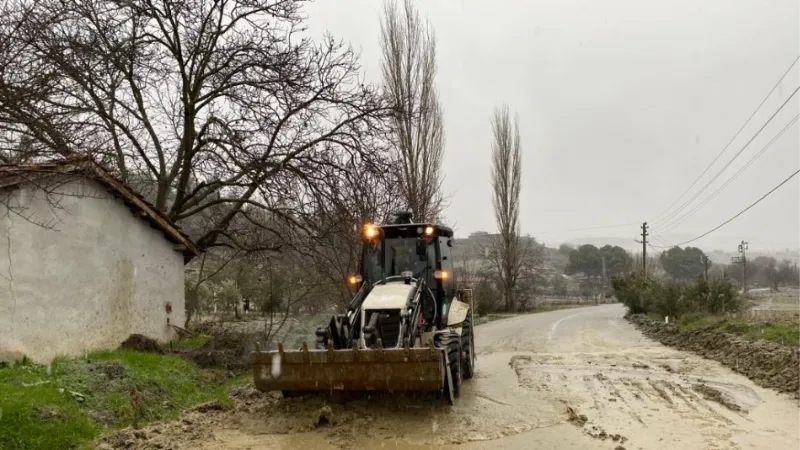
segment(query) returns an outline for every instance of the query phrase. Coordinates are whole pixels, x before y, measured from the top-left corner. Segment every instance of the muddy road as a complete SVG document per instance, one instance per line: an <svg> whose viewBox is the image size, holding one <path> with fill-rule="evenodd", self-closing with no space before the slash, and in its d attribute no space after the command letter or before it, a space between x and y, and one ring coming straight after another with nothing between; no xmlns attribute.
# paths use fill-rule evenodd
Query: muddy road
<svg viewBox="0 0 800 450"><path fill-rule="evenodd" d="M423 449L618 449L797 449L800 445L800 412L797 401L758 386L717 363L668 348L647 339L622 318L624 311L622 305L608 305L521 316L476 327L477 369L474 379L465 382L459 402L451 408L415 399L372 397L337 403L322 398L282 399L251 391L240 394L235 412L198 413L172 425L166 425L146 435L181 448L222 449L275 449L286 448L325 449L350 448Z"/></svg>

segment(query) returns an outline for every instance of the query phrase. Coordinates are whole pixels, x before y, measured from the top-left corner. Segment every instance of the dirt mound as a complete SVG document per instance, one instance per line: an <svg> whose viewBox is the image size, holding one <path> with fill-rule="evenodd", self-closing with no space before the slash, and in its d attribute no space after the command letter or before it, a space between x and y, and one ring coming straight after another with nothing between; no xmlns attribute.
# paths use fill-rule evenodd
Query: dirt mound
<svg viewBox="0 0 800 450"><path fill-rule="evenodd" d="M140 429L125 428L98 440L95 444L95 450L150 450L154 449L175 450L190 448L199 448L202 442L214 441L212 427L220 422L223 412L213 410L208 412L200 412L192 411L183 413L178 420L164 423L159 423Z"/></svg>
<svg viewBox="0 0 800 450"><path fill-rule="evenodd" d="M246 333L225 332L218 334L212 335L208 342L197 348L174 348L169 351L191 360L200 367L205 368L215 367L224 369L235 374L240 374L252 369L252 360L251 353L255 348L255 343L258 336Z"/></svg>
<svg viewBox="0 0 800 450"><path fill-rule="evenodd" d="M153 353L163 354L164 350L158 342L141 334L132 334L120 344L120 349L128 349Z"/></svg>
<svg viewBox="0 0 800 450"><path fill-rule="evenodd" d="M792 394L796 398L800 398L800 349L788 347L768 341L749 341L733 334L701 329L690 331L681 330L675 325L652 320L642 315L631 315L626 318L647 336L664 344L683 350L691 351L709 359L715 360L746 376L761 386Z"/></svg>
<svg viewBox="0 0 800 450"><path fill-rule="evenodd" d="M228 394L233 403L232 408L228 409L215 402L206 403L183 412L177 420L152 424L141 429L125 428L98 440L95 445L95 450L150 450L154 449L175 450L189 448L200 448L203 442L215 441L214 432L224 427L232 427L253 434L282 434L313 431L318 428L338 426L357 423L364 425L365 421L357 422L355 413L345 411L341 405L327 405L324 398L306 397L283 399L276 393L264 393L257 390L252 383L232 387ZM330 432L342 432L342 429L331 429Z"/></svg>

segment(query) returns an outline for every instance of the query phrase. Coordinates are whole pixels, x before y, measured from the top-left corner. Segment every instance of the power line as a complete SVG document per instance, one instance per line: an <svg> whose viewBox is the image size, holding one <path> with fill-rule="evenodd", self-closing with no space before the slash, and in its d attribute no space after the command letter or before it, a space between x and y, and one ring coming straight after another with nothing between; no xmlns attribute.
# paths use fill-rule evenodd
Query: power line
<svg viewBox="0 0 800 450"><path fill-rule="evenodd" d="M755 155L729 179L722 185L718 188L708 197L690 211L682 216L670 222L666 222L660 230L664 233L673 229L687 218L695 213L707 203L714 198L728 185L732 182L773 145L779 138L783 136L788 129L797 122L798 118L800 118L800 114L798 114L774 137Z"/></svg>
<svg viewBox="0 0 800 450"><path fill-rule="evenodd" d="M782 186L785 184L799 173L800 173L800 168L757 200L731 218L714 228L699 236L687 241L670 246L668 247L682 246L700 239L710 234L726 225L740 216L759 203Z"/></svg>
<svg viewBox="0 0 800 450"><path fill-rule="evenodd" d="M652 240L659 244L663 244L666 242L664 238L660 234L656 233L655 233L650 236Z"/></svg>
<svg viewBox="0 0 800 450"><path fill-rule="evenodd" d="M653 221L654 223L657 221L686 195L708 171L716 162L750 122L772 94L779 86L786 76L800 59L800 55L798 55L789 67L779 79L746 121L705 169L681 195L669 206L657 216Z"/></svg>
<svg viewBox="0 0 800 450"><path fill-rule="evenodd" d="M656 245L662 245L666 244L666 240L663 236L658 233L652 232L653 233L648 236L652 239L651 240L656 242Z"/></svg>
<svg viewBox="0 0 800 450"><path fill-rule="evenodd" d="M685 202L678 208L661 220L662 224L668 222L701 194L735 161L760 134L778 114L800 90L800 86L798 86L792 93L759 129L722 169L691 198Z"/></svg>

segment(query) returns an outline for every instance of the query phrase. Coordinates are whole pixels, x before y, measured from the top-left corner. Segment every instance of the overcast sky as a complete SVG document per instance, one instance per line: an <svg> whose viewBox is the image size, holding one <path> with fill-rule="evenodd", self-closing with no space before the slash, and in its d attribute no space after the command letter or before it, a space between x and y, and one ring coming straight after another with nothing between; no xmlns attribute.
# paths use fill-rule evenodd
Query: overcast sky
<svg viewBox="0 0 800 450"><path fill-rule="evenodd" d="M798 0L644 0L418 0L418 8L432 22L438 41L438 87L445 117L446 145L444 186L451 202L445 214L461 236L477 230L494 231L490 181L491 117L494 106L506 102L519 116L523 150L522 230L553 246L562 241L594 236L634 239L639 225L586 231L561 231L570 229L650 221L656 242L669 245L703 233L739 212L800 167L800 124L796 124L720 194L670 231L655 220L700 174L739 129L800 52L800 10ZM800 175L736 220L693 245L734 250L741 239L749 240L751 249L798 247L800 238ZM328 32L351 43L360 53L367 78L378 83L380 74L379 20L382 8L380 0L318 0L306 8L312 33ZM732 145L679 205L689 199L736 154L800 83L800 62ZM713 192L766 145L799 112L799 93L722 175L678 216L684 215Z"/></svg>

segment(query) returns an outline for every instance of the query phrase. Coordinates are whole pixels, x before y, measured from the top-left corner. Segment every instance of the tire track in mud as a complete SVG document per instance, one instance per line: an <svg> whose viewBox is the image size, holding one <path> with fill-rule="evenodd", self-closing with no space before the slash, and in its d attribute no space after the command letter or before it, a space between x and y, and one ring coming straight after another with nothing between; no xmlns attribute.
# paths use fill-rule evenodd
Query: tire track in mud
<svg viewBox="0 0 800 450"><path fill-rule="evenodd" d="M543 400L563 403L569 411L580 411L587 416L585 434L604 439L610 435L609 429L626 435L631 423L647 428L681 427L695 432L703 442L704 448L733 449L739 448L732 440L734 431L740 431L726 413L742 411L734 399L711 387L706 388L702 397L697 395L696 381L690 375L675 373L668 364L657 361L633 361L615 354L574 353L561 355L541 354L513 356L509 363L516 373L520 387L531 390L543 396ZM563 420L569 420L570 415L565 412ZM739 390L747 390L746 386L738 386Z"/></svg>

